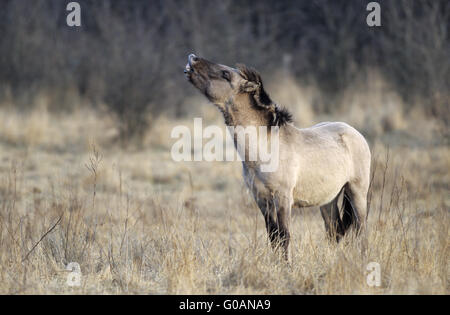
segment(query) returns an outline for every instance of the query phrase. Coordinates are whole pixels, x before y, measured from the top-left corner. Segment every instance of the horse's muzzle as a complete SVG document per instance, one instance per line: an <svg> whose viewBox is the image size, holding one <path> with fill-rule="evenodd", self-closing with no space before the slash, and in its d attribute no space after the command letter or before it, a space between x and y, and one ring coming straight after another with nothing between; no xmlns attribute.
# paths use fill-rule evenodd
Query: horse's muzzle
<svg viewBox="0 0 450 315"><path fill-rule="evenodd" d="M184 70L184 73L188 79L190 78L190 74L194 72L194 71L193 67L198 60L198 57L194 54L190 54L188 57L188 62Z"/></svg>

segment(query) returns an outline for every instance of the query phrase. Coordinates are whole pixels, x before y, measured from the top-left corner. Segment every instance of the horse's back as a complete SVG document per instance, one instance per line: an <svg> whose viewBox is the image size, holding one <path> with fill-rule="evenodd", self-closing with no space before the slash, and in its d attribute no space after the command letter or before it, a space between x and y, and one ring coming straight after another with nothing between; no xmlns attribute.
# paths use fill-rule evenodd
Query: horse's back
<svg viewBox="0 0 450 315"><path fill-rule="evenodd" d="M303 129L304 131L309 130L313 131L320 138L330 138L332 139L341 145L346 146L348 149L353 151L352 154L358 153L358 155L361 154L360 158L370 158L370 150L367 142L364 136L357 130L353 127L346 123L342 122L322 122L311 127Z"/></svg>
<svg viewBox="0 0 450 315"><path fill-rule="evenodd" d="M346 123L340 122L327 122L316 125L310 128L319 130L323 133L330 133L334 137L336 141L350 153L351 165L351 172L349 182L358 182L358 184L368 188L370 177L371 154L369 146L365 138L358 130Z"/></svg>
<svg viewBox="0 0 450 315"><path fill-rule="evenodd" d="M300 129L296 130L297 137L296 145L297 147L296 154L300 162L299 173L297 179L297 184L293 193L303 200L303 205L319 205L331 201L345 184L356 179L361 179L365 181L369 177L370 159L370 153L368 145L365 139L356 129L345 123L339 122L323 122L308 128Z"/></svg>

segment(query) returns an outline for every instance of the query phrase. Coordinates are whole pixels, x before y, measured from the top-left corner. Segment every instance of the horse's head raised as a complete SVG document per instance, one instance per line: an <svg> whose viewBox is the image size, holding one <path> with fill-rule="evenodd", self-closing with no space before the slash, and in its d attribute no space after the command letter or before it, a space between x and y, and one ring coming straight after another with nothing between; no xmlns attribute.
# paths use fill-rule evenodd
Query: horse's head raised
<svg viewBox="0 0 450 315"><path fill-rule="evenodd" d="M222 105L228 103L234 103L238 96L247 94L250 104L257 108L267 111L268 123L272 125L281 125L291 121L291 117L289 113L283 109L279 108L270 98L264 89L262 80L260 74L255 70L239 63L235 68L220 64L217 64L190 53L184 72L188 80L208 98L213 104Z"/></svg>
<svg viewBox="0 0 450 315"><path fill-rule="evenodd" d="M198 57L191 53L188 57L188 62L184 71L185 74L189 81L207 97L212 103L224 103L233 98L240 93L255 93L259 87L257 82L253 82L243 75L239 68L234 68L211 62L203 58Z"/></svg>

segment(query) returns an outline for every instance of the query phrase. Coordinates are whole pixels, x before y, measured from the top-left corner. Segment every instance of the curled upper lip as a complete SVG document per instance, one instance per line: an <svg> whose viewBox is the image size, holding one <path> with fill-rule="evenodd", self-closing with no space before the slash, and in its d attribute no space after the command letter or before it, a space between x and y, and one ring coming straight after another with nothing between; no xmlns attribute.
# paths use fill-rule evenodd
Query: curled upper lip
<svg viewBox="0 0 450 315"><path fill-rule="evenodd" d="M194 54L190 54L188 57L188 62L184 70L184 72L187 76L188 75L193 72L194 72L193 68L193 64L198 60L198 57Z"/></svg>
<svg viewBox="0 0 450 315"><path fill-rule="evenodd" d="M190 54L188 57L188 62L189 66L191 66L192 67L194 63L196 63L198 61L198 57L194 54Z"/></svg>

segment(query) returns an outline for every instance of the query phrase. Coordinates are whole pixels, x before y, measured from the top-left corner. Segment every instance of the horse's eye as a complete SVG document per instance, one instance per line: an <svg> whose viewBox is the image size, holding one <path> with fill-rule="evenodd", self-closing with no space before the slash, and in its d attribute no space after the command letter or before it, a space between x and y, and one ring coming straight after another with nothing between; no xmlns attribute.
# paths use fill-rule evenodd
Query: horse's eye
<svg viewBox="0 0 450 315"><path fill-rule="evenodd" d="M228 81L232 80L231 79L231 76L229 72L225 70L223 71L222 72L222 77Z"/></svg>

